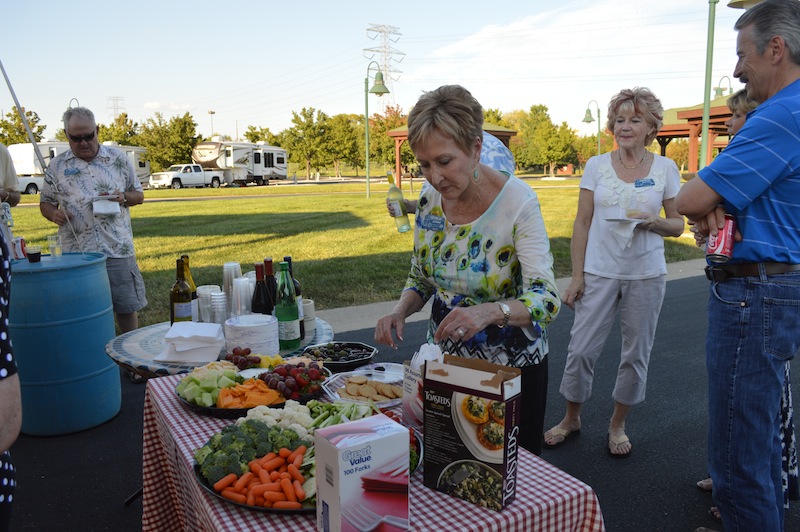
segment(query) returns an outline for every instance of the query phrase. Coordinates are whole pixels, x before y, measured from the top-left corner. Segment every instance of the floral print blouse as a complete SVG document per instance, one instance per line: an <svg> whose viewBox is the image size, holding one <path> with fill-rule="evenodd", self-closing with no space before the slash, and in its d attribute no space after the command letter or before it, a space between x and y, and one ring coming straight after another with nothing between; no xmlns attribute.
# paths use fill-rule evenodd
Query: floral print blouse
<svg viewBox="0 0 800 532"><path fill-rule="evenodd" d="M467 341L445 340L441 346L443 351L517 367L540 363L547 353L546 327L560 310L560 300L553 273L553 260L537 196L528 184L511 176L490 207L471 224L456 225L448 222L441 207L441 195L431 186L421 194L416 215L415 240L411 271L405 289L415 291L426 301L433 297L431 317L429 323L428 340L432 342L433 334L441 321L452 308L511 299L520 300L530 311L532 325L526 328L489 326Z"/></svg>

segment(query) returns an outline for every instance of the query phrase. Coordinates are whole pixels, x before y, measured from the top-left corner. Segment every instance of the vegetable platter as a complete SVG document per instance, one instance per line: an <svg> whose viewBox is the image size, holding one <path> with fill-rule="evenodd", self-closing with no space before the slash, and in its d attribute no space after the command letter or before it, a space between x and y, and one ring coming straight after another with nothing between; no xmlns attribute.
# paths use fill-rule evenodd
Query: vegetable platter
<svg viewBox="0 0 800 532"><path fill-rule="evenodd" d="M224 501L251 510L279 513L314 513L316 508L316 463L313 444L313 430L319 428L369 416L378 411L374 406L345 401L326 402L311 400L305 405L289 399L282 410L259 405L249 410L246 416L212 436L202 448L195 450L195 475L202 488ZM421 464L422 450L421 435L410 430L410 452L412 463Z"/></svg>

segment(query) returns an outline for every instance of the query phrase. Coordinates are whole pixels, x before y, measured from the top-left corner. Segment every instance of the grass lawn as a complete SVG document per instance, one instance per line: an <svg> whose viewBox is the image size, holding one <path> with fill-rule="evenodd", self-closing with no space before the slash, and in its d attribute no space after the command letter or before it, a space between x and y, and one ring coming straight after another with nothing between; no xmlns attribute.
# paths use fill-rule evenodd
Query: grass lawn
<svg viewBox="0 0 800 532"><path fill-rule="evenodd" d="M271 255L278 262L285 254L293 257L295 275L302 284L304 296L313 299L318 310L397 299L408 271L413 239L411 233L399 234L387 214L384 201L387 185L373 181L370 186L371 198L366 198L364 183L333 182L258 187L209 189L145 190L145 203L131 209L137 258L145 280L149 305L140 314L140 326L168 320L168 293L175 277L175 260L183 253L189 253L192 272L196 284L222 284L222 264L231 261L241 262L243 273L253 269L253 263ZM556 277L570 276L569 242L577 206L578 180L550 181L531 178L530 183L539 195L555 261ZM46 248L46 236L55 232L55 226L39 215L38 196L24 195L21 205L13 209L14 234ZM667 262L703 257L691 239L669 238L666 243ZM404 183L404 193L409 197L416 196L422 183L417 181L412 194L408 183Z"/></svg>

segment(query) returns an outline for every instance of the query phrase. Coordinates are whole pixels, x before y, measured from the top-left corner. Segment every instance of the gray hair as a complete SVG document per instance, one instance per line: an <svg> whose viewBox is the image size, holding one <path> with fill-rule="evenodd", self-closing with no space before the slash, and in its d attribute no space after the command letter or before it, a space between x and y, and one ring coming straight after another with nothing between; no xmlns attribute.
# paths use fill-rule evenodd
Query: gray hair
<svg viewBox="0 0 800 532"><path fill-rule="evenodd" d="M773 37L780 36L784 41L793 64L800 65L800 3L796 0L767 0L748 10L738 19L734 26L735 31L739 31L748 25L753 25L753 37L757 52L761 55L765 50L767 45Z"/></svg>
<svg viewBox="0 0 800 532"><path fill-rule="evenodd" d="M62 120L66 132L69 121L74 117L87 120L92 122L96 126L95 118L93 112L87 108L83 107L70 107L63 113Z"/></svg>

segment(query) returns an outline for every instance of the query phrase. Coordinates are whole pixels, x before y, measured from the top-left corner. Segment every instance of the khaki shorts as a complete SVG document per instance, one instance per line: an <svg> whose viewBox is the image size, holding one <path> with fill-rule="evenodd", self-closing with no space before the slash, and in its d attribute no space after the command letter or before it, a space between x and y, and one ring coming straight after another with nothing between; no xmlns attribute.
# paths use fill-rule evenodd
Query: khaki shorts
<svg viewBox="0 0 800 532"><path fill-rule="evenodd" d="M107 258L106 265L111 291L114 313L119 314L129 314L139 311L147 305L145 294L145 287L141 273L134 257L126 257L124 258Z"/></svg>

